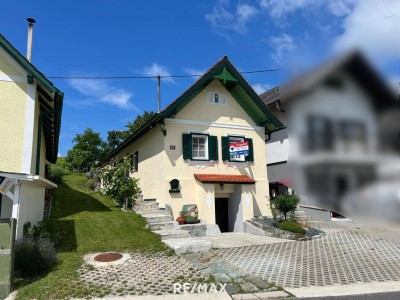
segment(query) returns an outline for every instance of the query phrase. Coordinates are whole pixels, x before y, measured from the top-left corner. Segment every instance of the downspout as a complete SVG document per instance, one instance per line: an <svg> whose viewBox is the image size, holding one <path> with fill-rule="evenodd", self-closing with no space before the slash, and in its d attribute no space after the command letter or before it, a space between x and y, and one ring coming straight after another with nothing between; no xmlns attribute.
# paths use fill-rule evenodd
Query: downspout
<svg viewBox="0 0 400 300"><path fill-rule="evenodd" d="M41 145L42 127L43 118L45 115L54 114L58 112L59 111L54 110L50 110L48 111L41 111L39 115L38 133L37 144L36 162L36 166L35 175L39 175L40 171L40 163Z"/></svg>

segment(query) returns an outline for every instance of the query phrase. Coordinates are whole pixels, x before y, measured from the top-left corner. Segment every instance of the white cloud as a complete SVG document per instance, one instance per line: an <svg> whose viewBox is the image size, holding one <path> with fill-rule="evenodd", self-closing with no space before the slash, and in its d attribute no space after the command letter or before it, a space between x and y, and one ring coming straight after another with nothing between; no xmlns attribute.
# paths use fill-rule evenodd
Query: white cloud
<svg viewBox="0 0 400 300"><path fill-rule="evenodd" d="M309 8L321 5L323 2L320 0L295 0L297 1L289 0L260 0L259 3L261 8L265 9L273 19L280 19L285 17L289 14L301 9Z"/></svg>
<svg viewBox="0 0 400 300"><path fill-rule="evenodd" d="M133 95L132 93L124 89L111 86L105 81L101 80L88 80L70 79L68 82L71 87L78 91L83 95L87 97L86 99L78 101L79 103L74 104L87 105L91 105L100 102L116 106L123 109L134 109L140 111L136 106L132 104L131 99Z"/></svg>
<svg viewBox="0 0 400 300"><path fill-rule="evenodd" d="M280 20L285 19L289 15L296 12L300 10L305 10L309 11L322 8L327 10L330 13L336 16L342 16L346 15L351 12L352 7L358 0L295 0L297 1L289 0L259 0L259 4L262 9L268 12L271 17L276 20Z"/></svg>
<svg viewBox="0 0 400 300"><path fill-rule="evenodd" d="M153 63L152 65L144 67L142 71L140 72L146 76L159 76L157 75L164 76L171 76L171 74L169 68L166 67L158 64L157 63ZM175 80L172 78L162 78L162 81L170 82L175 83Z"/></svg>
<svg viewBox="0 0 400 300"><path fill-rule="evenodd" d="M287 53L295 49L297 46L293 39L290 35L284 33L279 36L271 36L270 39L271 46L275 49L275 54L271 55L278 63L282 61L282 60Z"/></svg>
<svg viewBox="0 0 400 300"><path fill-rule="evenodd" d="M265 83L264 84L256 83L257 84L253 84L252 87L258 95L259 95L271 89L273 86L269 84Z"/></svg>
<svg viewBox="0 0 400 300"><path fill-rule="evenodd" d="M334 40L334 50L344 50L348 48L357 47L362 49L369 55L380 61L385 60L394 60L400 58L400 47L399 28L398 28L400 17L400 1L392 0L382 0L378 1L372 0L364 0L357 3L352 11L348 14L343 23L344 32Z"/></svg>
<svg viewBox="0 0 400 300"><path fill-rule="evenodd" d="M250 20L259 13L259 9L254 6L246 4L237 4L236 11L229 11L229 1L224 0L220 0L214 7L211 13L205 15L205 19L210 22L213 28L219 33L223 35L225 31L232 30L242 35L244 35L247 31L247 25Z"/></svg>
<svg viewBox="0 0 400 300"><path fill-rule="evenodd" d="M336 16L340 17L345 16L351 13L353 8L357 1L355 0L344 0L340 1L328 1L328 8L331 13L335 16Z"/></svg>

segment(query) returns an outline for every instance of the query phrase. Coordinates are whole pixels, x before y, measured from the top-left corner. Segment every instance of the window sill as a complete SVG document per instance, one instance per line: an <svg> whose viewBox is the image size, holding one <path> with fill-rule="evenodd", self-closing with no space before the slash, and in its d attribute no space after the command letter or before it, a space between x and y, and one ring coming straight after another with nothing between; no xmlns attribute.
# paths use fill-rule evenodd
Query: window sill
<svg viewBox="0 0 400 300"><path fill-rule="evenodd" d="M199 169L201 168L203 169L207 167L212 166L216 163L217 163L217 161L209 160L186 160L186 161L189 166L193 166Z"/></svg>

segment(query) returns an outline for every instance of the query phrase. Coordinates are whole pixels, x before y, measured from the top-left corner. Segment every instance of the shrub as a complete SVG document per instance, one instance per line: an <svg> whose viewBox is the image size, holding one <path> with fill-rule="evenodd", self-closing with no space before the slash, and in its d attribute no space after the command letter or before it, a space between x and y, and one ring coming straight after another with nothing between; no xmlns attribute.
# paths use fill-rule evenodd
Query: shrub
<svg viewBox="0 0 400 300"><path fill-rule="evenodd" d="M62 183L63 179L63 177L65 174L65 170L61 167L57 165L53 164L50 165L49 174L49 180L57 184L58 184Z"/></svg>
<svg viewBox="0 0 400 300"><path fill-rule="evenodd" d="M300 199L297 195L293 194L291 195L287 194L283 194L278 196L273 200L273 204L274 208L278 210L281 214L283 214L285 220L287 220L287 214L289 213L293 213L293 215L296 208L300 200Z"/></svg>
<svg viewBox="0 0 400 300"><path fill-rule="evenodd" d="M51 241L55 246L59 245L64 236L64 232L62 231L61 227L56 220L51 219L47 219L40 222L36 225L32 227L30 222L24 223L24 237L36 239L41 238L47 239Z"/></svg>
<svg viewBox="0 0 400 300"><path fill-rule="evenodd" d="M284 221L280 223L279 222L278 228L284 230L289 231L294 233L305 234L306 232L306 231L301 225L294 221Z"/></svg>
<svg viewBox="0 0 400 300"><path fill-rule="evenodd" d="M29 238L24 238L16 242L15 249L15 260L14 269L17 276L26 277L32 277L43 273L47 271L56 263L57 259L57 255L55 247L53 243L49 239L28 237Z"/></svg>
<svg viewBox="0 0 400 300"><path fill-rule="evenodd" d="M89 179L87 182L87 187L91 190L95 190L96 187L98 182L97 179Z"/></svg>
<svg viewBox="0 0 400 300"><path fill-rule="evenodd" d="M119 163L116 167L109 166L104 169L103 178L103 190L105 194L116 202L116 204L123 205L128 200L132 199L134 195L140 192L139 183L139 179L132 178L128 176L131 165L127 157L125 157L123 161Z"/></svg>

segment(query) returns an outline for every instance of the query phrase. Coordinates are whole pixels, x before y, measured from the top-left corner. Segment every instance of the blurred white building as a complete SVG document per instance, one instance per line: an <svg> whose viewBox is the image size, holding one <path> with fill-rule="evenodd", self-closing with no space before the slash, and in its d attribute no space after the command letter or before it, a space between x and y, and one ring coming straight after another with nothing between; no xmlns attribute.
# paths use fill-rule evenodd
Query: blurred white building
<svg viewBox="0 0 400 300"><path fill-rule="evenodd" d="M377 213L375 205L371 205L371 201L365 202L365 192L369 197L374 196L370 184L379 185L381 181L386 184L391 181L398 184L398 121L400 120L397 97L358 51L351 51L300 76L286 84L272 89L259 96L263 101L285 125L286 129L266 135L267 168L270 185L270 194L271 198L292 188L301 196L301 207L313 220L330 220L330 210L353 217L360 211ZM383 208L392 207L399 216L400 209L399 194L392 199L375 199L376 206Z"/></svg>

